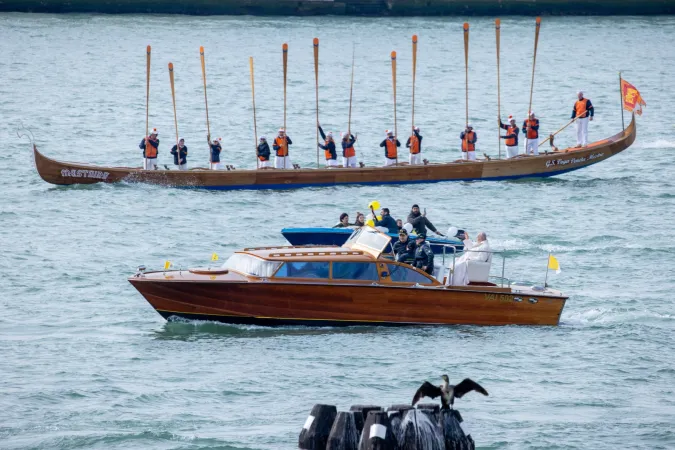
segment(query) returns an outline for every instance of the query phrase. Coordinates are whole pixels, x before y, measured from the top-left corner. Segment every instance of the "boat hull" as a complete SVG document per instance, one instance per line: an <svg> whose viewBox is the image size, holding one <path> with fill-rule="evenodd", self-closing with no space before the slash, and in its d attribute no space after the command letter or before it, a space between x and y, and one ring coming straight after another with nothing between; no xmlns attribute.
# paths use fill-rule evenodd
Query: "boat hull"
<svg viewBox="0 0 675 450"><path fill-rule="evenodd" d="M354 230L349 228L283 228L281 233L291 245L297 246L310 245L333 245L342 246L352 234ZM453 245L459 253L463 250L463 242L458 239L444 239L428 236L427 241L430 245L433 252L437 254L443 253L443 245ZM398 242L398 234L392 233L384 233L391 237L391 244ZM451 254L452 250L446 247L446 253Z"/></svg>
<svg viewBox="0 0 675 450"><path fill-rule="evenodd" d="M407 165L384 167L278 170L236 170L228 171L196 170L183 171L173 170L144 170L136 168L119 168L60 162L46 157L34 147L35 162L39 175L47 182L58 185L128 182L140 182L172 187L230 190L239 189L284 189L344 185L375 185L428 183L448 181L501 180L546 177L558 175L592 165L614 156L629 147L635 141L636 127L634 118L625 130L610 138L593 143L585 148L573 149L534 156L522 155L512 159L454 162L411 166Z"/></svg>
<svg viewBox="0 0 675 450"><path fill-rule="evenodd" d="M359 325L382 326L428 325L558 325L566 297L521 295L506 288L467 287L457 288L409 286L386 287L372 284L344 285L311 283L249 282L179 281L180 275L164 280L133 277L128 280L165 319L181 318L192 320L207 320L235 324L248 324L268 326L295 325L322 326L346 326Z"/></svg>

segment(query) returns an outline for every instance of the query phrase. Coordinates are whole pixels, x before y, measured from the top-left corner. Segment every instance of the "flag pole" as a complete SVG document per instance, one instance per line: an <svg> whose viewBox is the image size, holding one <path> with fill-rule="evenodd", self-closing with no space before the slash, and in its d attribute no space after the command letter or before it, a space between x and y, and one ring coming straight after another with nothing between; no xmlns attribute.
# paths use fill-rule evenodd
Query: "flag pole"
<svg viewBox="0 0 675 450"><path fill-rule="evenodd" d="M548 276L549 268L551 253L550 251L547 259L547 263L546 268L547 266L546 273L544 287L545 289L547 286L547 280Z"/></svg>
<svg viewBox="0 0 675 450"><path fill-rule="evenodd" d="M619 76L620 104L621 111L622 125L623 130L625 131L624 115L623 100L623 94L621 84L622 79L620 70L619 72Z"/></svg>

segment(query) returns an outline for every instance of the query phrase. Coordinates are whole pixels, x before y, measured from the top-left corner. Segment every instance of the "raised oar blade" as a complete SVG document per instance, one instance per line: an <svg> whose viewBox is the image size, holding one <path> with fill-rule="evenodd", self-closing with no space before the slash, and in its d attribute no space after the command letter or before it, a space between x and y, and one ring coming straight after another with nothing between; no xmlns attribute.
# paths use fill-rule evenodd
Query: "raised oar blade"
<svg viewBox="0 0 675 450"><path fill-rule="evenodd" d="M497 85L498 107L498 118L502 117L501 116L500 99L500 27L501 29L500 19L495 19L496 43L497 72ZM501 129L499 125L499 119L498 121L498 159L501 159Z"/></svg>
<svg viewBox="0 0 675 450"><path fill-rule="evenodd" d="M287 71L288 49L288 44L284 43L282 46L283 71L283 86L284 92L283 90L284 98L284 115L283 126L285 132L286 130L286 110L287 96L286 92L287 86Z"/></svg>
<svg viewBox="0 0 675 450"><path fill-rule="evenodd" d="M536 19L534 48L533 61L532 71L531 86L530 97L528 109L528 118L532 107L533 88L537 53L538 41L541 23L541 17L537 17Z"/></svg>
<svg viewBox="0 0 675 450"><path fill-rule="evenodd" d="M256 112L255 99L254 76L254 62L253 57L249 57L250 73L251 80L252 100L253 115L254 135L254 147L257 153L258 144L257 131L257 125ZM259 159L256 154L256 167L259 168Z"/></svg>
<svg viewBox="0 0 675 450"><path fill-rule="evenodd" d="M174 78L174 66L170 61L168 65L170 80L173 106L176 137L176 145L178 145L179 136L177 124L176 105L175 97Z"/></svg>
<svg viewBox="0 0 675 450"><path fill-rule="evenodd" d="M209 142L209 164L212 164L210 146L211 139L210 130L210 126L208 108L207 91L207 87L205 67L205 56L204 47L200 45L200 55L202 72L204 89L205 107L206 113L207 135L207 139Z"/></svg>
<svg viewBox="0 0 675 450"><path fill-rule="evenodd" d="M149 130L149 100L150 78L151 54L151 46L147 44L146 53L146 132L145 136L148 136Z"/></svg>
<svg viewBox="0 0 675 450"><path fill-rule="evenodd" d="M397 90L396 83L396 52L392 50L391 55L392 73L393 91L394 113L394 133L395 139L398 139L397 130L397 121L396 112L397 110L396 105L396 94Z"/></svg>
<svg viewBox="0 0 675 450"><path fill-rule="evenodd" d="M463 25L464 44L465 54L465 89L466 95L465 101L466 115L465 113L466 121L465 121L468 126L468 58L469 36L469 24L465 22Z"/></svg>
<svg viewBox="0 0 675 450"><path fill-rule="evenodd" d="M316 116L316 133L317 155L317 168L320 168L319 161L319 133L318 129L319 123L319 105L318 82L318 69L319 47L319 39L314 37L313 42L314 59L315 81L315 88L316 102L315 106Z"/></svg>
<svg viewBox="0 0 675 450"><path fill-rule="evenodd" d="M414 130L415 116L415 88L416 74L417 52L418 35L412 35L412 43L413 55L412 62L413 66L412 81L412 117L411 121L412 123L412 127Z"/></svg>

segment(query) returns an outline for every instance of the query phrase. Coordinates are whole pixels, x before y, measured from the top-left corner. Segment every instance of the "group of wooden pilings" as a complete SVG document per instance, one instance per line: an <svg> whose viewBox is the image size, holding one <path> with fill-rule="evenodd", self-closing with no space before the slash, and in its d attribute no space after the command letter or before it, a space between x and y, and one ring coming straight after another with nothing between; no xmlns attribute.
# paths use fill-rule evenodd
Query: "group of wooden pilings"
<svg viewBox="0 0 675 450"><path fill-rule="evenodd" d="M460 424L463 420L458 410L441 410L439 404L421 404L416 408L410 405L393 405L386 409L375 405L354 405L347 411L338 412L334 405L315 404L300 433L298 448L302 450L475 450L475 445L471 436L465 433Z"/></svg>

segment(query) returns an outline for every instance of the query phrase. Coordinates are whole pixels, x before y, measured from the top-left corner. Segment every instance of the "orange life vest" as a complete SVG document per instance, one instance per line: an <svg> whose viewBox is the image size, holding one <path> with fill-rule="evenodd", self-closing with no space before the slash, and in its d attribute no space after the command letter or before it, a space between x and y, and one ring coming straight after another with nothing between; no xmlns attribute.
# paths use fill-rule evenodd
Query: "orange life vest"
<svg viewBox="0 0 675 450"><path fill-rule="evenodd" d="M537 119L528 119L524 122L527 127L526 139L534 139L538 138L538 130L535 130L531 128L534 126L538 126L539 124L539 120Z"/></svg>
<svg viewBox="0 0 675 450"><path fill-rule="evenodd" d="M505 139L505 145L508 146L516 146L517 144L516 137L511 137L513 138L509 138ZM506 130L507 135L515 134L517 128L518 127L509 125Z"/></svg>
<svg viewBox="0 0 675 450"><path fill-rule="evenodd" d="M347 158L354 157L356 156L355 148L353 143L351 146L343 149L343 156Z"/></svg>
<svg viewBox="0 0 675 450"><path fill-rule="evenodd" d="M410 138L410 153L413 154L419 154L420 152L420 145L419 138L415 135L413 134Z"/></svg>
<svg viewBox="0 0 675 450"><path fill-rule="evenodd" d="M152 143L149 139L147 141L146 139L145 157L148 158L156 158L158 153L158 149Z"/></svg>
<svg viewBox="0 0 675 450"><path fill-rule="evenodd" d="M333 159L333 155L329 148L325 148L327 149L324 149L325 158L326 160L330 160ZM328 146L331 141L331 140L326 139L324 145L325 147L329 147Z"/></svg>
<svg viewBox="0 0 675 450"><path fill-rule="evenodd" d="M576 101L574 106L575 112L575 116L578 117L583 118L588 117L587 104L587 99L583 98L584 99L578 100Z"/></svg>
<svg viewBox="0 0 675 450"><path fill-rule="evenodd" d="M465 133L464 139L462 141L462 151L464 152L468 152L475 151L475 143L471 142L468 142L473 140L475 136L475 132L474 131L470 131L470 132Z"/></svg>
<svg viewBox="0 0 675 450"><path fill-rule="evenodd" d="M386 139L386 157L389 159L396 159L397 157L397 152L396 139Z"/></svg>
<svg viewBox="0 0 675 450"><path fill-rule="evenodd" d="M277 136L274 141L276 145L280 147L276 152L276 156L283 157L288 156L288 146L287 141L285 136L281 137Z"/></svg>

